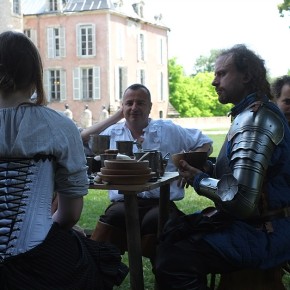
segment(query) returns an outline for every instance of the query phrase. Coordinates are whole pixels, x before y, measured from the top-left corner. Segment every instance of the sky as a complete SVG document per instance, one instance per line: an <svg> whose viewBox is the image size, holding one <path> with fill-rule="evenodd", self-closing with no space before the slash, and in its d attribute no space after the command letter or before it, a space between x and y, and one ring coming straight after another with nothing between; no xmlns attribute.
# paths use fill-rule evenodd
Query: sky
<svg viewBox="0 0 290 290"><path fill-rule="evenodd" d="M145 0L145 8L148 14L152 13L153 15L161 13L163 23L171 29L168 35L169 49L169 58L177 57L177 64L182 65L188 75L193 73L193 67L196 60L200 55L209 56L211 49L218 49L229 48L236 44L245 44L259 55L265 60L265 64L271 77L276 77L287 73L290 68L290 15L281 18L276 5L284 0Z"/></svg>

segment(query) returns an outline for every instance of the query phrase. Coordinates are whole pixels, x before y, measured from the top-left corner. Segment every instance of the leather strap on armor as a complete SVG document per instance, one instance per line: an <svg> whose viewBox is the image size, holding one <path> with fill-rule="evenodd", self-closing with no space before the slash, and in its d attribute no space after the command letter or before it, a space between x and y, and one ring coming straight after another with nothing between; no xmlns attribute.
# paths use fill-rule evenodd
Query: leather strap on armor
<svg viewBox="0 0 290 290"><path fill-rule="evenodd" d="M263 222L272 221L276 219L282 218L286 218L290 217L290 207L284 207L284 208L272 210L269 210L259 216L250 218L249 221L259 222Z"/></svg>

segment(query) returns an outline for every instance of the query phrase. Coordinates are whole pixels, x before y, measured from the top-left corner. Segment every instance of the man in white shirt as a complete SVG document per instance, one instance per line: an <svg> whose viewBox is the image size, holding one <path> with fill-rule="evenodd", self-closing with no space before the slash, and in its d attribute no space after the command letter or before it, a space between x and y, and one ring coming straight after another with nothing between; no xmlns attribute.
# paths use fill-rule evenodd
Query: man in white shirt
<svg viewBox="0 0 290 290"><path fill-rule="evenodd" d="M109 127L105 129L104 123L94 125L90 128L82 132L83 140L88 140L88 136L93 133L99 133L111 136L110 143L110 149L116 149L116 141L131 141L142 140L142 149L159 150L163 156L167 153L171 154L183 151L207 151L210 155L212 148L212 140L206 136L198 129L187 129L175 124L171 121L162 119L156 120L152 120L149 116L152 107L150 91L144 85L138 84L133 84L125 90L122 102L122 108L111 118L106 123ZM99 241L109 241L118 246L122 252L126 250L126 236L125 213L123 195L118 193L115 189L108 193L112 202L101 217L92 235L92 239ZM159 198L159 189L142 192L138 194L138 201L141 230L142 251L143 256L153 259L155 255L155 250L157 239L158 214ZM181 200L184 196L184 189L177 186L177 182L172 182L170 190L170 216L176 216L184 214L175 205L174 200ZM169 171L177 171L170 158L166 170ZM124 116L125 120L111 125L114 117L114 122L121 120ZM138 148L135 144L132 152L137 152ZM103 131L100 131L100 126Z"/></svg>

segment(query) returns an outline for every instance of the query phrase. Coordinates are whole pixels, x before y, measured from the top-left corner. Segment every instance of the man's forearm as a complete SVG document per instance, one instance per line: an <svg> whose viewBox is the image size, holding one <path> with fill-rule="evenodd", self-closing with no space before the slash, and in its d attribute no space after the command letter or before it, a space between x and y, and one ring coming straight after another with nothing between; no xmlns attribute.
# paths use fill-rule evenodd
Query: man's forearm
<svg viewBox="0 0 290 290"><path fill-rule="evenodd" d="M122 119L123 118L123 114L121 109L108 118L95 124L90 127L85 129L81 132L81 136L84 143L87 143L89 140L91 134L98 134L110 126L116 123Z"/></svg>

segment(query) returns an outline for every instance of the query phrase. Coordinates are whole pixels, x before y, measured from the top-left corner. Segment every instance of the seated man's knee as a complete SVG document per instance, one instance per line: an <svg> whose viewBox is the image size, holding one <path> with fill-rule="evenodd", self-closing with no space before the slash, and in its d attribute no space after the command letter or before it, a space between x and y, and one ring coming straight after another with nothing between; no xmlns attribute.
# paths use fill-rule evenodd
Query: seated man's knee
<svg viewBox="0 0 290 290"><path fill-rule="evenodd" d="M157 234L158 226L158 215L159 209L157 208L153 208L145 214L142 220L141 225L141 234L144 235L153 234Z"/></svg>
<svg viewBox="0 0 290 290"><path fill-rule="evenodd" d="M122 202L114 202L107 208L104 214L100 216L100 221L107 224L117 227L123 230L125 230L126 226L125 219L125 212L124 203Z"/></svg>

